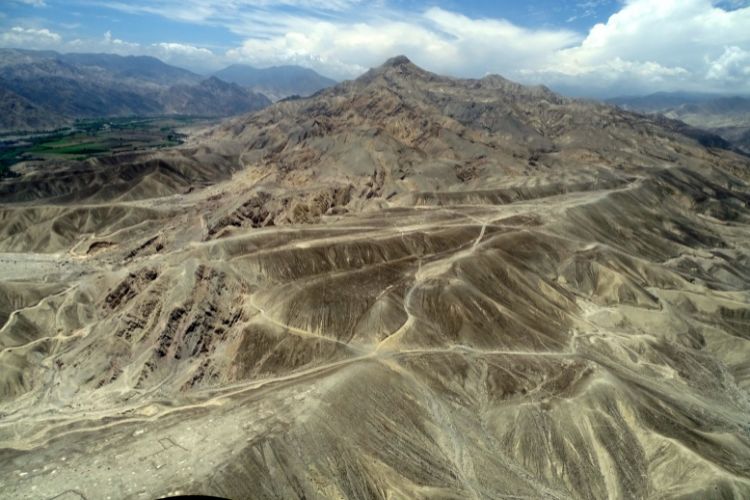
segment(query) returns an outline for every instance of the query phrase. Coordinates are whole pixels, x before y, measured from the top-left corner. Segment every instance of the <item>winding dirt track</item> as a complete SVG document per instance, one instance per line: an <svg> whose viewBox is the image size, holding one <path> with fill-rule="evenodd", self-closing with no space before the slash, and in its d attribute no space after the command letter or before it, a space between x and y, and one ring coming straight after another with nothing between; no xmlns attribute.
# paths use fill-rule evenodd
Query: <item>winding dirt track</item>
<svg viewBox="0 0 750 500"><path fill-rule="evenodd" d="M182 492L245 498L737 498L750 497L750 162L730 152L707 149L642 117L516 85L496 77L475 81L445 80L399 59L312 99L282 104L204 132L186 147L146 158L115 158L28 173L20 184L34 190L23 193L1 182L0 277L0 498L154 498ZM74 171L73 186L58 179Z"/></svg>

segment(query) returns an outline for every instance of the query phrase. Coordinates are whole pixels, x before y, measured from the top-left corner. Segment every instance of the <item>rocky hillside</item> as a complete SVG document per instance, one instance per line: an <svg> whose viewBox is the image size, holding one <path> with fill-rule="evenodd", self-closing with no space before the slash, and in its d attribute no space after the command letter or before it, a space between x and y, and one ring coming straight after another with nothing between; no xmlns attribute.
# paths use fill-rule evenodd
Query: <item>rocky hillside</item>
<svg viewBox="0 0 750 500"><path fill-rule="evenodd" d="M18 178L0 180L0 480L8 497L215 495L233 498L740 498L750 497L750 291L750 163L746 157L689 136L674 122L560 97L543 87L527 88L496 76L471 81L432 75L399 56L352 82L345 82L307 99L285 101L202 132L180 148L20 169Z"/></svg>

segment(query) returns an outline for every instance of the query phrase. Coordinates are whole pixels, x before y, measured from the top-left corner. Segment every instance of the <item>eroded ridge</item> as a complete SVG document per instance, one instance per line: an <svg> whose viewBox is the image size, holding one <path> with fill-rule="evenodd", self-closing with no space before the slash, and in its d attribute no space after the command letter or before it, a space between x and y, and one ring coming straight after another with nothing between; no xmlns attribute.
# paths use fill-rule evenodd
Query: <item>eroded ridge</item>
<svg viewBox="0 0 750 500"><path fill-rule="evenodd" d="M109 205L90 193L48 196L46 204L8 203L0 213L16 225L0 234L0 458L0 491L13 497L94 497L103 490L124 498L198 492L235 498L674 498L742 498L750 495L750 252L750 169L746 160L728 152L707 149L641 117L561 98L543 89L527 89L495 77L471 82L438 78L401 59L309 100L289 102L205 133L202 155L222 153L221 173L208 184L207 163L172 182L169 161L144 176L135 158L112 163L132 170L137 188ZM606 144L596 129L583 134L585 114L608 127ZM179 194L183 182L196 182L193 192ZM46 179L38 191L58 189Z"/></svg>

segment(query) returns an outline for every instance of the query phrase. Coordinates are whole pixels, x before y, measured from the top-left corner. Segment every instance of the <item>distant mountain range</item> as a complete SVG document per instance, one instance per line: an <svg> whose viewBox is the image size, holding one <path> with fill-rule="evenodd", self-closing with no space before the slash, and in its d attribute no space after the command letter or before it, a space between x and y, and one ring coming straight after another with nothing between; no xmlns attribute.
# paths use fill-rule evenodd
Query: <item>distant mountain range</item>
<svg viewBox="0 0 750 500"><path fill-rule="evenodd" d="M608 103L616 105L626 109L643 112L654 112L677 107L688 104L705 102L717 98L714 94L683 92L678 91L676 92L659 92L647 95L619 96L607 100Z"/></svg>
<svg viewBox="0 0 750 500"><path fill-rule="evenodd" d="M204 116L229 116L259 110L272 103L265 95L213 77L206 78L186 70L166 64L156 58L141 56L121 56L109 54L61 54L49 51L34 51L0 48L0 130L36 130L56 128L79 118L174 114Z"/></svg>
<svg viewBox="0 0 750 500"><path fill-rule="evenodd" d="M177 114L203 116L231 116L259 110L280 99L294 95L307 96L336 83L312 70L296 66L284 66L261 69L243 65L232 65L207 78L187 70L169 65L155 58L146 56L122 56L110 54L62 54L51 51L36 51L17 49L0 49L0 131L52 129L68 124L75 119L116 116Z"/></svg>
<svg viewBox="0 0 750 500"><path fill-rule="evenodd" d="M304 96L309 96L320 90L335 85L336 81L321 75L313 70L297 66L280 66L260 69L245 65L231 65L213 75L225 81L237 84L263 94L275 101L287 97L295 95Z"/></svg>
<svg viewBox="0 0 750 500"><path fill-rule="evenodd" d="M710 131L720 136L744 152L750 154L750 97L736 96L719 96L712 94L677 92L662 92L644 96L634 96L613 98L606 102L628 110L651 114L659 114L672 119L679 120L689 125Z"/></svg>

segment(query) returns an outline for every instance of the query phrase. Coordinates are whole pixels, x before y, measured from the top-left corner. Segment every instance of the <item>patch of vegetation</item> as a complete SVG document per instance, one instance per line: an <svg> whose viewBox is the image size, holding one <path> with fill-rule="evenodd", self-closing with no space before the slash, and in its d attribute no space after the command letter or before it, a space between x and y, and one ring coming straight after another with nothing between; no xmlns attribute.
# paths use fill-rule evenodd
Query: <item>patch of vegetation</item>
<svg viewBox="0 0 750 500"><path fill-rule="evenodd" d="M83 138L74 136L69 138L57 140L52 142L39 144L28 151L32 153L44 154L67 155L94 154L103 153L111 150L103 144L98 142L77 142Z"/></svg>
<svg viewBox="0 0 750 500"><path fill-rule="evenodd" d="M11 175L10 167L18 162L32 160L83 160L94 156L159 148L173 147L183 143L186 136L176 131L181 127L208 122L206 119L182 116L172 117L138 117L91 119L77 121L73 127L44 133L18 135L6 134L0 137L0 177Z"/></svg>
<svg viewBox="0 0 750 500"><path fill-rule="evenodd" d="M10 167L17 162L15 152L11 150L0 149L0 178L6 177L12 174Z"/></svg>

